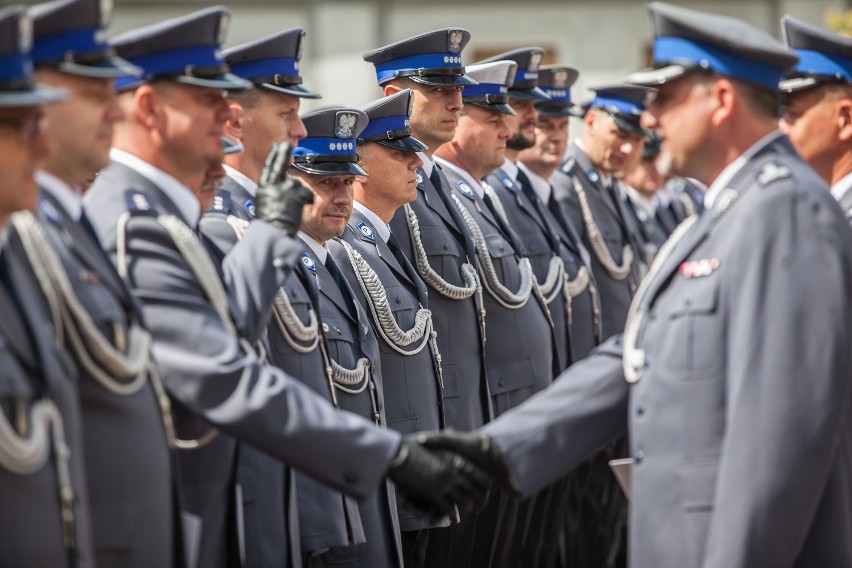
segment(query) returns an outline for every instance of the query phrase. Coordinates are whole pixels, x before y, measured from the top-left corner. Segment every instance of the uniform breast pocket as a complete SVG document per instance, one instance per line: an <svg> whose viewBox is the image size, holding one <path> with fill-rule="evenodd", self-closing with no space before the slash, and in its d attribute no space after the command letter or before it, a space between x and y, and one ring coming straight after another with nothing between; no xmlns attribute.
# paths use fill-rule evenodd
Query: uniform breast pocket
<svg viewBox="0 0 852 568"><path fill-rule="evenodd" d="M113 331L111 327L113 322L119 322L125 326L127 325L127 318L122 306L115 297L112 291L106 288L99 275L92 271L80 269L78 273L78 278L74 284L75 290L81 302L91 316L95 324L99 326L109 336Z"/></svg>
<svg viewBox="0 0 852 568"><path fill-rule="evenodd" d="M493 263L499 278L503 284L513 289L517 286L518 282L507 282L506 279L517 272L516 266L515 251L509 242L498 233L493 233L485 236L487 247Z"/></svg>
<svg viewBox="0 0 852 568"><path fill-rule="evenodd" d="M334 316L325 316L323 319L323 327L327 340L329 351L329 356L337 363L345 368L350 369L354 368L357 362L355 343L356 339L353 335L349 322L342 317Z"/></svg>
<svg viewBox="0 0 852 568"><path fill-rule="evenodd" d="M13 400L27 400L31 399L34 393L31 385L24 370L15 357L9 350L9 346L6 338L0 337L0 402L5 402Z"/></svg>
<svg viewBox="0 0 852 568"><path fill-rule="evenodd" d="M678 379L689 380L709 378L719 373L723 358L724 339L722 319L719 315L720 291L720 276L716 273L706 277L686 279L680 276L675 277L676 281L666 299L667 310L662 323L665 327L659 362Z"/></svg>
<svg viewBox="0 0 852 568"><path fill-rule="evenodd" d="M417 301L409 291L401 285L397 284L388 285L384 288L388 303L392 312L397 325L402 332L407 332L414 326L416 313L419 308ZM398 353L390 346L389 346L386 339L382 338L380 342L380 349L386 353ZM385 333L392 336L394 330L389 331L385 329ZM411 350L413 346L408 346L403 349ZM389 339L393 340L393 336Z"/></svg>
<svg viewBox="0 0 852 568"><path fill-rule="evenodd" d="M421 239L424 251L429 260L431 268L454 285L462 285L459 273L459 258L461 254L456 241L444 228L424 226L421 229Z"/></svg>

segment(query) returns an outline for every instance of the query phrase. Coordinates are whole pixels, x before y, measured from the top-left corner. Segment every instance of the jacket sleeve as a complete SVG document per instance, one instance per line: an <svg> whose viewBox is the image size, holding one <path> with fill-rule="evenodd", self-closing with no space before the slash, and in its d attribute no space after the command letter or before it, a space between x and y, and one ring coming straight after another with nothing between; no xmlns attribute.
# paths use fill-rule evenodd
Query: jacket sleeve
<svg viewBox="0 0 852 568"><path fill-rule="evenodd" d="M368 421L350 413L339 410L277 368L267 364L228 331L221 321L167 234L151 216L132 219L128 227L129 285L140 299L154 339L153 352L165 384L172 396L222 430L340 490L362 498L378 487L399 444L399 434L376 428ZM293 243L288 241L281 251L281 238L272 227L261 224L253 227L226 258L226 278L233 294L246 296L259 313L264 309L268 313L273 294L280 284L280 277L271 273L275 270L273 259L285 256Z"/></svg>
<svg viewBox="0 0 852 568"><path fill-rule="evenodd" d="M509 468L512 486L523 495L528 495L556 480L579 465L594 452L626 430L629 387L623 376L621 336L615 336L600 346L587 358L573 365L559 376L552 385L485 426L483 430L495 440Z"/></svg>

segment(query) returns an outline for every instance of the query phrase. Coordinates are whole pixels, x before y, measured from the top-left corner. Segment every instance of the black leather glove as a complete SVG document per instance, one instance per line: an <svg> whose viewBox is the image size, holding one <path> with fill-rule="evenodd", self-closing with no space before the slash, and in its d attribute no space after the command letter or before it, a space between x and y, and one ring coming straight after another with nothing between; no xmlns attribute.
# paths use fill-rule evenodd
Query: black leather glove
<svg viewBox="0 0 852 568"><path fill-rule="evenodd" d="M391 464L387 475L412 504L435 517L454 514L456 506L463 515L481 509L487 501L490 484L490 479L464 459L457 455L439 457L419 445L413 436L406 436L402 441L398 452Z"/></svg>
<svg viewBox="0 0 852 568"><path fill-rule="evenodd" d="M471 432L458 432L448 430L417 434L417 442L431 450L448 452L462 456L494 477L502 481L508 480L509 472L502 454L493 439L485 433L475 431Z"/></svg>
<svg viewBox="0 0 852 568"><path fill-rule="evenodd" d="M303 206L313 202L313 193L297 180L286 177L287 171L290 165L291 147L288 142L273 145L268 155L260 177L255 206L256 217L278 228L291 237L295 236L301 224Z"/></svg>

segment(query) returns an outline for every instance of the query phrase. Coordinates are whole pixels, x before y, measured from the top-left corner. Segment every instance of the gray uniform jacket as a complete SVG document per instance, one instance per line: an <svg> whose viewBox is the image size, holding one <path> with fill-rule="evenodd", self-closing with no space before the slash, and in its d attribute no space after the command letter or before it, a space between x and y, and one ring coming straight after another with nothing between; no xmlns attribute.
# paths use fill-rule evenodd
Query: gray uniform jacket
<svg viewBox="0 0 852 568"><path fill-rule="evenodd" d="M15 290L11 294L6 283L0 283L0 418L5 423L0 435L5 445L11 442L8 432L21 436L23 427L30 436L33 430L33 406L44 401L52 401L58 410L67 450L73 495L74 548L70 555L64 544L56 439L47 423L46 456L40 468L33 464L34 471L16 470L24 464L17 458L0 460L0 566L21 566L91 567L95 566L85 474L82 434L83 427L76 390L76 370L71 360L56 344L47 306L39 293L35 276L19 255L20 242L11 230L8 243L0 250L0 260L5 266L6 276Z"/></svg>
<svg viewBox="0 0 852 568"><path fill-rule="evenodd" d="M485 377L484 352L481 317L476 294L466 299L457 300L449 298L430 285L429 304L436 332L439 349L442 357L444 409L447 427L462 431L472 430L480 426L492 417L488 384ZM458 212L447 207L439 192L423 170L419 170L420 180L416 200L408 204L417 218L422 246L431 267L445 281L455 286L465 286L461 273L461 266L470 259L475 263L475 250L472 239ZM405 208L399 208L389 224L404 253L414 267L418 267L409 221ZM443 177L436 164L434 172Z"/></svg>
<svg viewBox="0 0 852 568"><path fill-rule="evenodd" d="M77 383L82 408L88 483L92 515L94 543L98 566L144 567L151 566L170 566L174 562L175 506L171 459L160 409L149 379L138 392L127 396L111 393L94 378L85 364L75 357L79 377ZM75 220L49 191L43 190L39 217L77 297L103 336L113 345L127 337L129 322L141 320L136 302L92 233Z"/></svg>
<svg viewBox="0 0 852 568"><path fill-rule="evenodd" d="M568 158L559 170L569 177L557 176L552 177L555 194L567 218L578 231L585 246L591 253L593 271L599 291L602 314L602 340L623 331L630 302L641 278L640 262L643 258L642 247L635 234L635 227L629 224L623 201L613 199L603 184L600 173L585 153L574 143L568 149ZM626 244L633 250L633 260L626 276L620 279L614 278L602 262L601 256L592 244L579 199L573 184L575 179L584 191L592 217L600 232L603 243L615 263L620 266L624 264L623 251Z"/></svg>
<svg viewBox="0 0 852 568"><path fill-rule="evenodd" d="M847 222L821 181L796 155L785 136L765 144L724 187L711 210L705 211L666 255L661 252L641 294L636 346L625 355L632 371L644 361L640 379L631 387L625 380L622 336L610 339L589 358L569 369L553 387L516 411L485 427L502 449L516 486L525 493L541 487L584 459L589 453L629 427L633 454L630 556L633 567L762 568L852 566L850 495L852 491L852 361L849 347L852 331L852 237Z"/></svg>
<svg viewBox="0 0 852 568"><path fill-rule="evenodd" d="M371 375L375 393L369 385L360 393L348 392L339 388L335 389L335 396L339 407L378 422L384 427L387 423L384 410L384 395L378 339L372 328L364 306L356 301L353 291L344 280L345 292L338 285L326 267L309 250L303 253L303 257L311 260L305 264L315 277L319 293L318 305L330 359L347 369L355 369L359 359L366 357L370 363ZM327 564L342 565L365 568L384 566L399 568L403 565L396 497L393 485L389 480L381 487L357 504L366 539L366 543L328 552L323 558ZM357 392L363 385L354 385L346 388ZM374 416L374 403L380 415ZM348 296L353 312L344 294Z"/></svg>
<svg viewBox="0 0 852 568"><path fill-rule="evenodd" d="M209 435L211 423L231 436L220 435L201 449L181 452L181 464L188 509L203 520L200 565L211 566L226 561L225 510L231 495L237 438L350 494L364 497L379 485L398 444L398 436L375 428L366 420L334 409L331 405L275 367L266 364L242 343L256 343L269 318L273 297L286 274L274 265L292 265L302 246L264 223L254 222L240 242L225 257L221 266L231 315L242 342L235 338L214 308L175 242L157 219L157 214L181 215L176 206L156 185L129 167L115 162L101 172L85 199L86 212L94 223L104 246L116 258L118 221L125 221L128 275L130 287L142 302L145 318L154 336L154 353L165 383L175 401L175 417L180 437L196 439Z"/></svg>
<svg viewBox="0 0 852 568"><path fill-rule="evenodd" d="M384 394L384 404L388 427L404 434L440 429L444 427L440 378L432 348L429 344L418 353L410 356L399 354L383 337L379 342ZM355 210L341 238L362 256L378 276L398 326L405 332L414 326L416 312L422 306L427 308L427 294L425 285L414 273L414 267L401 264L362 213ZM369 305L356 277L352 264L342 244L334 240L327 243L329 252L353 291L358 302L363 306ZM433 524L407 507L401 505L399 513L401 531L409 531L430 528ZM379 327L368 307L373 325Z"/></svg>
<svg viewBox="0 0 852 568"><path fill-rule="evenodd" d="M500 415L549 385L553 377L552 364L553 351L552 340L552 328L540 304L532 294L526 304L517 309L506 308L496 301L490 293L484 291L486 312L486 337L485 350L488 380L495 415ZM450 191L467 209L484 235L488 251L500 282L512 291L518 290L520 286L519 256L513 244L515 239L507 235L504 228L480 198L473 193L472 188L468 193L460 190L459 183L465 184L455 171L444 168Z"/></svg>
<svg viewBox="0 0 852 568"><path fill-rule="evenodd" d="M571 228L560 222L546 204L542 203L523 171L519 171L518 179L513 180L501 167L485 178L500 198L510 224L520 238L523 247L522 254L530 259L538 282L543 285L552 258L557 255L562 261L568 278L573 282L577 280L580 270L584 268L589 283L568 302L563 290L555 295L548 305L554 322L556 374L568 367L571 363L584 357L600 342L600 314L594 277L586 263L589 257L587 252L576 245L579 239ZM557 206L556 213L564 218Z"/></svg>

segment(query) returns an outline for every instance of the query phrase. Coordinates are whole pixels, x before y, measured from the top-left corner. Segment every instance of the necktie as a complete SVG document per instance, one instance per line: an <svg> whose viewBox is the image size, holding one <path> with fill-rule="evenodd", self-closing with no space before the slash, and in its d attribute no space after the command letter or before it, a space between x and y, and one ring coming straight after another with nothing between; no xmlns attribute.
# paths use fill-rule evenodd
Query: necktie
<svg viewBox="0 0 852 568"><path fill-rule="evenodd" d="M524 194L533 206L541 221L546 228L547 236L553 251L559 251L559 239L544 212L541 201L532 186L532 184L527 175L522 170L518 170L518 179Z"/></svg>
<svg viewBox="0 0 852 568"><path fill-rule="evenodd" d="M350 314L353 318L357 318L357 312L355 308L354 302L344 278L339 268L334 261L330 254L326 257L325 266L328 271L334 280L349 310Z"/></svg>
<svg viewBox="0 0 852 568"><path fill-rule="evenodd" d="M387 242L388 247L391 251L398 262L416 288L419 302L425 307L427 304L425 284L424 284L416 270L403 253L394 235L391 234Z"/></svg>

